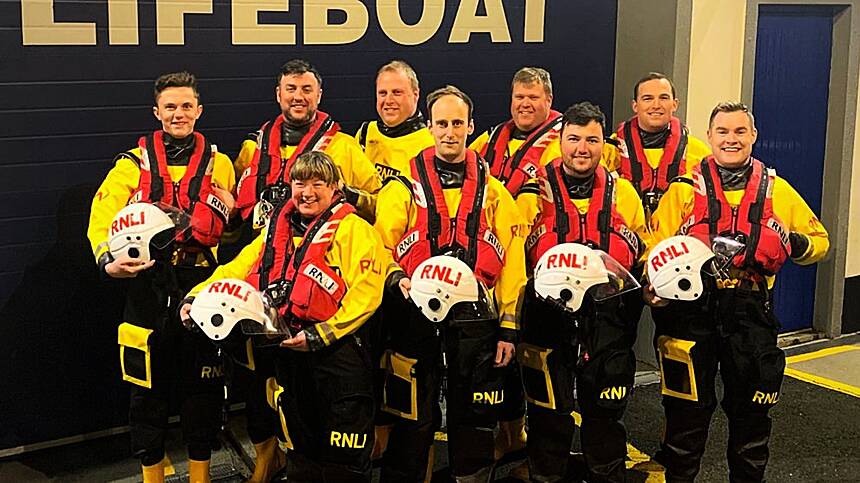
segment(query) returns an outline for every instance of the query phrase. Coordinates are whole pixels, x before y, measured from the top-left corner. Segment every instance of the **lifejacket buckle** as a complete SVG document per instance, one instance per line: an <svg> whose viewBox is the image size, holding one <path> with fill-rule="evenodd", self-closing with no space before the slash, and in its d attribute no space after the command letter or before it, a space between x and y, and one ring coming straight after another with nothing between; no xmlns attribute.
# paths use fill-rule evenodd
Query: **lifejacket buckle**
<svg viewBox="0 0 860 483"><path fill-rule="evenodd" d="M653 191L643 192L642 198L643 204L647 209L648 212L653 213L656 209L659 203L661 197L660 193Z"/></svg>
<svg viewBox="0 0 860 483"><path fill-rule="evenodd" d="M285 305L289 299L292 288L292 283L288 281L283 281L265 288L265 293L270 297L275 306L279 307Z"/></svg>

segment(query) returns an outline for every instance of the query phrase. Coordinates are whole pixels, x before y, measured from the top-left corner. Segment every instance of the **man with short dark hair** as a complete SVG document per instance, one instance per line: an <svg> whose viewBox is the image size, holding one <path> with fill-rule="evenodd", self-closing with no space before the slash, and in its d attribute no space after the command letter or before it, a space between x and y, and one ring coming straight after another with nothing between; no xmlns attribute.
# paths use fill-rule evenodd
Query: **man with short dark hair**
<svg viewBox="0 0 860 483"><path fill-rule="evenodd" d="M291 482L310 483L330 481L343 482L369 482L371 477L370 454L373 443L373 422L374 406L371 362L366 341L365 323L381 302L385 269L391 258L373 227L357 215L340 190L340 172L330 156L321 151L303 153L290 168L291 198L276 207L265 230L231 262L217 268L212 276L188 293L192 297L208 283L225 278L239 278L270 294L281 315L295 332L275 349L277 388L274 393L283 432L292 449L287 454L287 474ZM191 307L190 303L183 306L182 317L188 319ZM326 279L324 287L318 278Z"/></svg>
<svg viewBox="0 0 860 483"><path fill-rule="evenodd" d="M340 171L340 181L346 201L354 206L358 214L368 220L373 220L376 193L381 186L380 177L353 137L342 132L332 117L317 109L322 96L322 78L318 70L306 61L295 58L282 65L276 78L275 95L282 114L263 125L253 138L245 141L235 163L238 171L244 171L238 186L237 207L244 219L253 218L253 225L259 230L276 207L290 198L290 169L300 155L317 150L327 153ZM248 396L248 431L257 452L258 461L251 482L266 482L278 468L281 455L276 448L274 414L267 409L266 396L267 381L274 375L268 348L254 348L253 353L255 364Z"/></svg>
<svg viewBox="0 0 860 483"><path fill-rule="evenodd" d="M610 143L605 153L605 164L612 171L617 171L620 176L630 181L641 196L647 217L656 209L660 198L674 177L688 175L692 168L711 152L705 143L689 134L685 125L674 115L680 104L671 80L663 74L652 72L642 78L634 85L632 105L634 116L620 125L612 137L617 141L617 149Z"/></svg>
<svg viewBox="0 0 860 483"><path fill-rule="evenodd" d="M236 161L237 171L243 171L238 190L237 207L245 219L249 218L257 205L263 201L269 202L267 209L285 199L289 186L288 174L291 166L302 153L319 150L330 155L341 172L347 200L356 207L360 215L372 221L374 209L375 195L381 186L380 178L354 138L340 131L340 126L327 113L317 110L322 97L322 77L315 67L303 60L295 59L284 64L279 71L274 94L283 114L263 125L254 138L245 141Z"/></svg>
<svg viewBox="0 0 860 483"><path fill-rule="evenodd" d="M363 123L355 137L383 179L400 173L408 169L410 159L421 150L433 145L433 138L428 129L424 118L418 106L420 91L418 77L410 65L403 61L395 60L384 65L378 70L375 83L376 87L376 107L378 116L376 120Z"/></svg>
<svg viewBox="0 0 860 483"><path fill-rule="evenodd" d="M751 112L741 103L719 103L711 113L708 136L713 153L692 170L691 177L672 181L651 221L656 243L677 234L693 236L706 242L718 235L744 242L745 248L719 277L706 277L704 293L694 301L661 301L650 285L644 290L656 323L656 342L661 368L665 428L660 450L654 458L666 467L666 480L672 482L694 482L706 444L710 422L717 403L715 379L719 367L724 389L721 405L728 419L728 464L730 481L763 481L769 453L768 446L771 429L770 409L778 402L786 357L777 344L778 323L774 315L772 289L776 273L789 258L802 266L818 262L829 249L828 233L802 198L786 181L750 154L758 135Z"/></svg>
<svg viewBox="0 0 860 483"><path fill-rule="evenodd" d="M633 387L635 359L632 349L635 334L628 329L637 322L627 319L618 297L599 302L588 298L575 313L563 312L552 304L535 296L534 281L527 286L522 325L522 344L517 348L528 397L529 436L527 446L531 478L535 481L570 481L568 462L575 424L571 413L575 408L574 387L582 416L581 445L589 475L586 481L625 481L626 431L621 420ZM627 180L616 178L600 163L604 142L605 117L597 106L584 102L570 107L563 115L560 142L561 156L542 168L540 178L540 194L522 194L521 202L533 205L529 212L536 213L526 245L528 268L533 271L544 253L561 243L575 243L602 250L628 271L639 264L648 236L642 204L635 190Z"/></svg>
<svg viewBox="0 0 860 483"><path fill-rule="evenodd" d="M504 397L502 384L514 353L517 326L517 302L525 280L523 250L524 225L510 193L488 171L487 165L474 151L466 149L466 139L473 129L471 98L454 86L446 86L427 95L427 107L435 146L422 151L412 159L408 173L389 182L380 193L375 226L398 265L385 282L389 292L402 297L401 321L392 325L391 342L386 353L388 372L384 410L398 415L382 465L382 481L424 482L426 462L441 416L438 404L442 378L440 357L442 344L446 347L448 384L446 391L449 456L452 473L458 482L488 482L494 461L494 430L498 417L498 405ZM443 333L411 304L407 305L400 292L407 294L411 286L409 278L421 263L437 255L448 255L466 263L476 278L493 290L495 300L480 305L478 320L461 321L456 314L446 317L447 327ZM484 392L499 397L484 398Z"/></svg>
<svg viewBox="0 0 860 483"><path fill-rule="evenodd" d="M216 347L202 335L186 330L175 316L180 295L210 274L215 264L214 251L232 210L235 175L229 159L194 128L203 111L195 77L187 71L162 75L156 81L154 115L161 123L161 129L140 138L137 147L119 154L92 202L88 234L99 269L108 277L130 279L124 319L118 330L123 378L131 383L129 421L133 454L141 459L143 478L146 483L164 481L165 440L171 394L179 391L183 433L188 448L189 472L192 481L209 481L209 459L219 429L223 398L223 367ZM186 213L191 219L190 236L184 237L171 253L148 261L125 257L114 258L109 249L112 220L121 209L134 202L164 203Z"/></svg>

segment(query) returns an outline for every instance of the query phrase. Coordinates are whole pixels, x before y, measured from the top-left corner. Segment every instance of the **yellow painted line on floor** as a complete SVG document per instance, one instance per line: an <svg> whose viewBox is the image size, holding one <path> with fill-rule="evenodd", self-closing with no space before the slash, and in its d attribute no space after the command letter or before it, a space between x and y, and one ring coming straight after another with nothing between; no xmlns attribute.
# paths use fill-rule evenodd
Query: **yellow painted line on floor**
<svg viewBox="0 0 860 483"><path fill-rule="evenodd" d="M626 467L646 476L645 483L665 483L664 468L659 463L652 461L650 456L639 450L631 444L627 443L627 456ZM575 411L570 414L574 419L577 426L581 426L582 419L580 414Z"/></svg>
<svg viewBox="0 0 860 483"><path fill-rule="evenodd" d="M785 368L785 374L799 380L827 388L839 392L860 398L860 387L858 387L820 376L790 368Z"/></svg>
<svg viewBox="0 0 860 483"><path fill-rule="evenodd" d="M176 471L169 457L165 454L164 460L165 472L165 476L169 476L173 475L177 472Z"/></svg>
<svg viewBox="0 0 860 483"><path fill-rule="evenodd" d="M850 345L843 346L840 346L828 348L813 352L787 357L786 362L787 364L798 363L807 361L827 356L856 350L860 350L860 346Z"/></svg>

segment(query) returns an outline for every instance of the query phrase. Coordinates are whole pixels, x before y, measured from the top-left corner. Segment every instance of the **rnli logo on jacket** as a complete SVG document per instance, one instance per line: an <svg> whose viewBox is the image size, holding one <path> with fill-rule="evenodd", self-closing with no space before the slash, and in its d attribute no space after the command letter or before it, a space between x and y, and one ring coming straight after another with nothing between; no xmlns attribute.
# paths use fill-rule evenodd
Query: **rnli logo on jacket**
<svg viewBox="0 0 860 483"><path fill-rule="evenodd" d="M496 405L501 404L504 400L504 390L492 390L494 391L476 392L473 393L473 403L477 404Z"/></svg>
<svg viewBox="0 0 860 483"><path fill-rule="evenodd" d="M667 262L675 259L676 258L689 253L689 249L684 241L669 246L652 256L649 261L652 267L655 271L659 271Z"/></svg>
<svg viewBox="0 0 860 483"><path fill-rule="evenodd" d="M399 174L399 170L386 165L381 164L376 162L375 166L379 174L382 179L395 176Z"/></svg>
<svg viewBox="0 0 860 483"><path fill-rule="evenodd" d="M145 211L141 211L137 213L130 213L113 221L111 225L111 237L124 229L145 224Z"/></svg>
<svg viewBox="0 0 860 483"><path fill-rule="evenodd" d="M491 231L487 230L484 235L483 239L493 247L497 254L500 260L504 259L505 252L504 248L501 244L498 239Z"/></svg>
<svg viewBox="0 0 860 483"><path fill-rule="evenodd" d="M788 246L789 244L789 236L785 229L776 218L769 218L765 225L778 234L780 238L783 245Z"/></svg>
<svg viewBox="0 0 860 483"><path fill-rule="evenodd" d="M532 163L526 163L525 165L521 167L521 169L525 174L531 178L533 178L537 176L538 172L538 170L537 166Z"/></svg>
<svg viewBox="0 0 860 483"><path fill-rule="evenodd" d="M547 228L545 224L541 224L538 228L527 237L526 242L526 250L530 250L537 242L540 238L542 236L547 233Z"/></svg>
<svg viewBox="0 0 860 483"><path fill-rule="evenodd" d="M339 287L339 285L319 268L310 262L302 272L313 280L322 288L332 296Z"/></svg>
<svg viewBox="0 0 860 483"><path fill-rule="evenodd" d="M634 252L639 253L639 239L637 235L626 226L620 224L618 232L627 242L633 250Z"/></svg>
<svg viewBox="0 0 860 483"><path fill-rule="evenodd" d="M229 217L230 210L224 202L214 194L210 193L207 198L206 203L211 207L217 212L221 214L226 221Z"/></svg>
<svg viewBox="0 0 860 483"><path fill-rule="evenodd" d="M252 291L250 291L238 284L227 282L214 282L207 288L207 293L218 293L230 295L242 301L247 301Z"/></svg>
<svg viewBox="0 0 860 483"><path fill-rule="evenodd" d="M623 386L618 386L614 387L608 387L603 390L599 395L599 399L618 400L624 399L627 394L627 388Z"/></svg>
<svg viewBox="0 0 860 483"><path fill-rule="evenodd" d="M330 446L342 448L359 449L365 448L367 440L367 433L351 433L335 431L331 431L330 436Z"/></svg>
<svg viewBox="0 0 860 483"><path fill-rule="evenodd" d="M419 237L418 231L413 231L406 237L402 241L398 243L396 247L397 257L402 258L411 247L413 245L418 241Z"/></svg>

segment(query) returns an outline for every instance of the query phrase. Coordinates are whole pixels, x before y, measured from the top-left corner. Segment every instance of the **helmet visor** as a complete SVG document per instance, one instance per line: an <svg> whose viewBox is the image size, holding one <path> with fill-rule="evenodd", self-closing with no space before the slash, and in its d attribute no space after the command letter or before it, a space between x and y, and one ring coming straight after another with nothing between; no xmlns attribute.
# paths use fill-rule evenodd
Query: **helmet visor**
<svg viewBox="0 0 860 483"><path fill-rule="evenodd" d="M178 239L191 229L191 216L185 211L171 205L162 202L158 202L153 204L166 213L174 224L173 230L167 230L152 238L151 243L152 247L158 250L163 250L167 248Z"/></svg>
<svg viewBox="0 0 860 483"><path fill-rule="evenodd" d="M449 317L451 321L460 322L485 321L490 320L498 320L498 314L495 302L489 289L480 281L478 281L479 297L479 301L462 301L452 306L449 313Z"/></svg>
<svg viewBox="0 0 860 483"><path fill-rule="evenodd" d="M589 288L588 292L594 300L598 302L606 300L640 288L641 286L634 276L619 263L609 255L601 250L593 250L601 259L605 267L605 271L608 278L608 282L599 284Z"/></svg>
<svg viewBox="0 0 860 483"><path fill-rule="evenodd" d="M724 275L726 270L732 265L734 259L738 256L742 254L746 247L745 243L734 238L723 236L712 236L710 240L710 246L714 256L713 260L703 266L703 270L707 275L714 276L720 276Z"/></svg>
<svg viewBox="0 0 860 483"><path fill-rule="evenodd" d="M280 314L270 295L263 291L260 295L263 301L263 313L260 317L252 318L246 318L240 321L240 325L244 334L256 336L264 336L272 339L274 343L285 338L291 338L291 332L288 324Z"/></svg>

